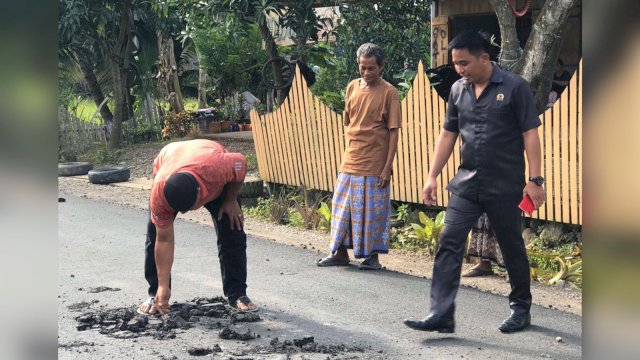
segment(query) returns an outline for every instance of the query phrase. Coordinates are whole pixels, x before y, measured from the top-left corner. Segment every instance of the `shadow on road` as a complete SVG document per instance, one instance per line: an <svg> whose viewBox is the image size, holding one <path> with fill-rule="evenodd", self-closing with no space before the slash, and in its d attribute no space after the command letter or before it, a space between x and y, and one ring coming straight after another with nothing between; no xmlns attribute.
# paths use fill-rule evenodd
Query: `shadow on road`
<svg viewBox="0 0 640 360"><path fill-rule="evenodd" d="M531 331L538 332L553 338L561 337L563 342L567 343L571 343L580 345L582 341L581 338L569 333L546 327L532 324L526 331Z"/></svg>
<svg viewBox="0 0 640 360"><path fill-rule="evenodd" d="M448 336L444 337L441 337L426 339L422 341L422 345L426 348L464 347L470 350L487 350L497 352L508 356L505 358L514 358L512 359L527 357L540 357L543 353L546 357L557 358L566 358L566 354L555 352L548 348L545 349L541 348L536 350L515 346L509 346L494 342L486 342L481 340L475 339L462 338L453 336ZM525 334L530 330L526 330L519 334ZM514 334L504 334L504 336L511 336Z"/></svg>

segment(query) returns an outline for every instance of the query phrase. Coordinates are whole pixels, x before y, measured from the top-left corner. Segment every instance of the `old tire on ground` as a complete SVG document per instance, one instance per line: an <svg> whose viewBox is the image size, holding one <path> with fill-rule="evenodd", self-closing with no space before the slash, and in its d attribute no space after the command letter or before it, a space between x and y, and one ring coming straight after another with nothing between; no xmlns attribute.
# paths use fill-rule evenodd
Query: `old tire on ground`
<svg viewBox="0 0 640 360"><path fill-rule="evenodd" d="M86 175L94 166L87 162L66 162L64 163L58 163L58 176L73 176Z"/></svg>
<svg viewBox="0 0 640 360"><path fill-rule="evenodd" d="M262 196L264 191L264 184L262 179L256 178L246 178L241 189L240 194L240 198L254 198Z"/></svg>
<svg viewBox="0 0 640 360"><path fill-rule="evenodd" d="M90 182L94 184L107 184L111 183L127 181L130 177L130 170L128 167L116 166L109 166L95 169L88 172L88 177Z"/></svg>

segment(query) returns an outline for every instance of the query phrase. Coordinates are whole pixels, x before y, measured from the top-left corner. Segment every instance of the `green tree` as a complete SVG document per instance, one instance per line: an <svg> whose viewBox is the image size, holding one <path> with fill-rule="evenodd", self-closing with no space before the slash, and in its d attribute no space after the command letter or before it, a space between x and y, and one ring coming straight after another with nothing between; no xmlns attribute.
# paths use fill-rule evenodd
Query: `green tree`
<svg viewBox="0 0 640 360"><path fill-rule="evenodd" d="M113 121L113 116L109 107L105 102L104 90L105 84L98 81L95 70L98 65L98 61L104 54L105 46L103 36L98 32L98 28L103 27L105 23L114 22L113 15L107 8L96 2L94 3L84 0L59 0L58 42L58 60L62 94L66 83L73 83L74 66L81 70L85 82L89 90L89 94L100 109L100 113L109 129ZM69 93L67 97L71 97L74 95Z"/></svg>
<svg viewBox="0 0 640 360"><path fill-rule="evenodd" d="M133 24L132 0L113 1L103 0L59 0L60 11L59 32L59 54L62 58L73 59L79 64L82 69L95 101L99 102L100 98L96 79L91 77L92 69L95 69L94 61L105 60L105 65L109 69L114 105L113 119L108 144L109 149L115 149L120 147L122 123L128 118L129 112L127 105L128 95L127 80L132 43L131 31ZM105 113L103 117L108 121L109 115Z"/></svg>
<svg viewBox="0 0 640 360"><path fill-rule="evenodd" d="M313 92L334 109L342 112L344 100L342 91L350 81L358 77L356 51L361 44L371 42L381 46L385 52L386 62L382 77L399 88L402 97L409 88L399 84L409 84L415 75L418 60L429 63L430 26L429 28L430 0L401 0L393 2L361 2L353 4L344 4L340 6L340 22L336 29L336 43L318 46L328 47L331 55L325 58L325 63L319 64L320 70Z"/></svg>
<svg viewBox="0 0 640 360"><path fill-rule="evenodd" d="M218 98L225 99L237 92L248 91L258 95L264 95L265 89L260 87L259 79L261 66L266 60L267 56L261 49L261 38L255 24L248 26L234 22L206 29L195 30L192 36L200 57L199 61L212 81Z"/></svg>

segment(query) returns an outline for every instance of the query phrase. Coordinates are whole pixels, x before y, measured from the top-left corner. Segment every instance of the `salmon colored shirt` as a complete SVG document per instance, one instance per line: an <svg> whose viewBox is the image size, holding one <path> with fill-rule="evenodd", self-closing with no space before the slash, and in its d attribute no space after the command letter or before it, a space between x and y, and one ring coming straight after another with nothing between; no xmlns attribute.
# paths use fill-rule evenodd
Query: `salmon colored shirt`
<svg viewBox="0 0 640 360"><path fill-rule="evenodd" d="M159 228L166 228L173 223L176 212L169 205L164 195L165 181L172 175L179 172L185 172L191 174L196 180L200 187L200 193L196 203L190 210L198 209L218 197L227 183L232 182L243 182L246 174L246 159L239 153L230 153L220 144L210 140L198 139L194 140L176 142L166 145L155 159L153 168L154 178L150 198L151 221Z"/></svg>
<svg viewBox="0 0 640 360"><path fill-rule="evenodd" d="M389 129L401 128L401 118L398 92L394 86L382 79L374 86L370 88L360 89L360 78L350 82L346 89L344 119L347 124L347 135L348 145L339 171L346 173L363 176L380 176L387 160L390 134Z"/></svg>

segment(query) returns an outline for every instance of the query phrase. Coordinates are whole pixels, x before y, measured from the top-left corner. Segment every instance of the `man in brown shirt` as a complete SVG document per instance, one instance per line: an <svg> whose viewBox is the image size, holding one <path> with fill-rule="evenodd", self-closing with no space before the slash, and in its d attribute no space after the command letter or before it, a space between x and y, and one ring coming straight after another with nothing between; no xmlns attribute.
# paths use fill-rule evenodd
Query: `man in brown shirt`
<svg viewBox="0 0 640 360"><path fill-rule="evenodd" d="M375 44L365 43L357 50L357 59L361 78L354 80L347 86L345 98L344 124L347 128L348 147L343 158L332 202L332 218L330 255L317 262L318 266L349 265L348 248L353 248L354 258L364 258L363 262L358 266L362 269L381 269L377 254L388 253L390 209L390 186L393 160L396 153L400 120L400 110L398 93L395 87L381 78L380 74L384 67L384 59L382 49Z"/></svg>

